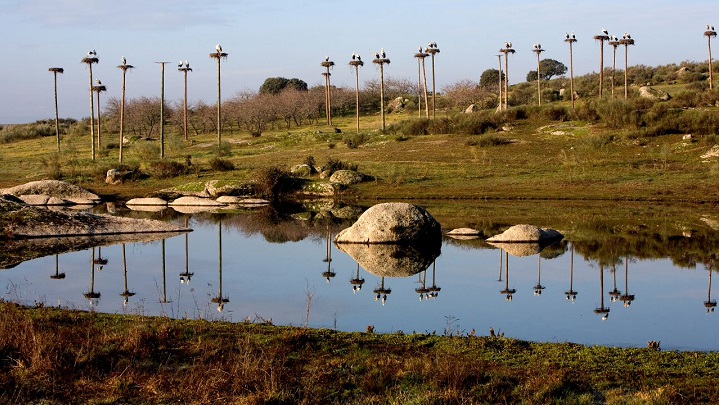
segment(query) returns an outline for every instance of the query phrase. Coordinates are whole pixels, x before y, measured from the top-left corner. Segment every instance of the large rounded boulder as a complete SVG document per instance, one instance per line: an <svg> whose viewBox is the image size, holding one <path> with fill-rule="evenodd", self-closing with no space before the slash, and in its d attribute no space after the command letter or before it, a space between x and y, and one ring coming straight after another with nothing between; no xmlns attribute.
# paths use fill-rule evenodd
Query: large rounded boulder
<svg viewBox="0 0 720 405"><path fill-rule="evenodd" d="M487 239L487 242L525 243L539 243L546 242L558 239L562 239L563 235L555 230L547 228L544 229L533 225L525 224L512 226L502 233L491 237Z"/></svg>
<svg viewBox="0 0 720 405"><path fill-rule="evenodd" d="M335 243L362 243L366 244L421 243L440 244L442 236L440 224L424 209L418 206L407 203L382 203L374 206L365 211L352 226L341 231L335 238Z"/></svg>

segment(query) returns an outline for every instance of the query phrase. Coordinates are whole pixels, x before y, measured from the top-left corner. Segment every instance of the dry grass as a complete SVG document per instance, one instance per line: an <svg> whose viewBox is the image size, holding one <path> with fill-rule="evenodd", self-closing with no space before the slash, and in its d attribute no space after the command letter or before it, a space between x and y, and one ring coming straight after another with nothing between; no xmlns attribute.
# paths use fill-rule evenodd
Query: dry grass
<svg viewBox="0 0 720 405"><path fill-rule="evenodd" d="M511 339L470 336L441 337L430 335L382 335L334 332L253 324L234 324L104 315L42 308L29 310L0 302L0 403L90 403L349 403L501 403L505 402L548 403L558 402L590 403L592 398L605 398L614 402L651 400L662 403L713 403L718 399L717 353L678 353L639 349L615 349L564 344L535 344Z"/></svg>

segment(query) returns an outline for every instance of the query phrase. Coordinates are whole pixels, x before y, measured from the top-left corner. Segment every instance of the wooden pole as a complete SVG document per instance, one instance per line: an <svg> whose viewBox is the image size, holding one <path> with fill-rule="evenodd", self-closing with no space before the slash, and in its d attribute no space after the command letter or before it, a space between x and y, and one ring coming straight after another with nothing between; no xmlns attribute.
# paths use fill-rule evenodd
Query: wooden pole
<svg viewBox="0 0 720 405"><path fill-rule="evenodd" d="M334 67L334 62L329 60L329 57L326 56L324 61L320 65L327 70L321 75L325 76L325 101L326 117L326 121L327 125L332 125L331 95L331 88L330 77L331 75L330 70L333 65Z"/></svg>
<svg viewBox="0 0 720 405"><path fill-rule="evenodd" d="M599 35L594 36L594 39L600 41L600 61L599 84L599 97L602 97L603 83L604 74L603 67L604 65L603 60L604 52L603 50L604 42L609 40L609 36L605 34Z"/></svg>
<svg viewBox="0 0 720 405"><path fill-rule="evenodd" d="M498 73L498 78L499 82L498 86L499 95L498 93L499 99L499 104L498 108L502 110L503 104L503 95L502 97L503 91L502 92L503 86L503 78L502 80L503 72L501 59L502 55L500 54L497 55L498 59L499 66Z"/></svg>
<svg viewBox="0 0 720 405"><path fill-rule="evenodd" d="M434 60L435 54L440 52L439 48L437 48L437 44L435 42L431 42L427 50L426 48L426 53L429 53L431 57L431 63L432 85L432 98L433 106L432 110L433 114L432 115L434 119L436 115L436 98L435 75L435 67Z"/></svg>
<svg viewBox="0 0 720 405"><path fill-rule="evenodd" d="M62 74L64 72L63 68L53 67L48 70L53 72L54 80L54 98L55 120L56 143L58 154L60 151L60 141L59 120L58 107L57 84L57 74L60 73Z"/></svg>
<svg viewBox="0 0 720 405"><path fill-rule="evenodd" d="M349 65L355 67L355 85L356 117L356 132L358 133L360 132L359 109L359 67L364 65L359 55L353 54L353 60L349 61Z"/></svg>
<svg viewBox="0 0 720 405"><path fill-rule="evenodd" d="M422 92L424 96L425 108L425 115L426 119L429 119L429 108L427 92L427 85L425 67L425 58L430 54L426 52L423 52L421 46L418 52L413 56L418 59L419 69L419 87L422 82L422 90L419 88ZM422 79L420 84L421 77ZM420 117L420 111L419 114Z"/></svg>
<svg viewBox="0 0 720 405"><path fill-rule="evenodd" d="M89 83L90 105L90 121L91 143L91 157L94 162L95 160L95 146L94 123L94 105L93 86L92 69L93 59L97 60L97 58L85 58L83 61L88 64L89 72Z"/></svg>
<svg viewBox="0 0 720 405"><path fill-rule="evenodd" d="M504 92L504 98L505 96L504 105L504 109L508 109L508 92L509 86L508 82L509 78L508 59L508 53L515 53L515 49L512 49L512 44L508 42L505 43L505 48L498 50L505 55L505 69Z"/></svg>
<svg viewBox="0 0 720 405"><path fill-rule="evenodd" d="M614 89L616 65L616 54L617 46L619 45L619 41L615 38L613 38L607 43L613 47L612 69L611 70L611 97L615 98L614 97Z"/></svg>
<svg viewBox="0 0 720 405"><path fill-rule="evenodd" d="M187 73L192 71L187 60L183 63L179 63L178 71L182 72L184 76L184 86L183 109L183 127L184 141L187 142L189 141L188 134L188 127L187 104Z"/></svg>
<svg viewBox="0 0 720 405"><path fill-rule="evenodd" d="M566 39L563 41L569 43L570 51L570 94L572 109L575 110L575 99L573 69L573 52L572 47L574 42L577 42L573 31L572 35L566 33Z"/></svg>
<svg viewBox="0 0 720 405"><path fill-rule="evenodd" d="M711 42L711 38L717 36L717 34L713 27L706 30L703 35L707 37L708 47L708 61L710 89L713 90L713 70L712 65Z"/></svg>
<svg viewBox="0 0 720 405"><path fill-rule="evenodd" d="M227 58L228 54L222 51L222 49L219 44L216 47L216 52L210 53L210 58L217 60L217 128L218 152L220 148L222 136L221 117L221 59Z"/></svg>
<svg viewBox="0 0 720 405"><path fill-rule="evenodd" d="M384 75L383 68L385 64L389 64L390 60L386 58L384 50L381 50L380 54L376 53L373 63L379 65L380 71L380 85L381 111L382 131L385 131L386 126L385 123L384 93Z"/></svg>
<svg viewBox="0 0 720 405"><path fill-rule="evenodd" d="M537 85L538 103L538 107L541 103L541 96L540 63L540 55L544 50L540 48L540 47L539 43L533 50L537 57Z"/></svg>
<svg viewBox="0 0 720 405"><path fill-rule="evenodd" d="M122 71L121 94L120 116L119 135L119 162L122 163L123 161L124 122L125 116L124 112L125 110L126 79L126 71L134 67L126 64L123 58L123 64L118 66Z"/></svg>
<svg viewBox="0 0 720 405"><path fill-rule="evenodd" d="M628 97L628 45L634 45L635 41L627 33L622 36L624 37L618 42L622 45L624 45L624 98L627 99Z"/></svg>
<svg viewBox="0 0 720 405"><path fill-rule="evenodd" d="M161 66L161 86L160 109L160 157L162 160L165 156L164 133L164 97L164 88L165 64L171 62L154 62Z"/></svg>

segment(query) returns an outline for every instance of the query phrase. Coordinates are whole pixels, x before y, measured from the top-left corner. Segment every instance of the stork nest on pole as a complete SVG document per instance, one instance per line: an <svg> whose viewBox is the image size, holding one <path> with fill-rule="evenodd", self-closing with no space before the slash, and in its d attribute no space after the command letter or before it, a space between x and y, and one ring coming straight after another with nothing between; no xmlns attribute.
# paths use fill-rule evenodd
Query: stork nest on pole
<svg viewBox="0 0 720 405"><path fill-rule="evenodd" d="M331 73L327 72L324 72L320 74L323 76L331 76Z"/></svg>
<svg viewBox="0 0 720 405"><path fill-rule="evenodd" d="M571 43L577 42L577 39L575 38L566 38L564 41L564 42Z"/></svg>
<svg viewBox="0 0 720 405"><path fill-rule="evenodd" d="M48 69L48 71L58 73L64 73L64 69L59 67L52 67Z"/></svg>
<svg viewBox="0 0 720 405"><path fill-rule="evenodd" d="M717 36L717 35L716 31L712 30L708 30L704 32L704 36L713 37Z"/></svg>
<svg viewBox="0 0 720 405"><path fill-rule="evenodd" d="M538 55L542 52L546 51L543 49L533 49L532 51Z"/></svg>
<svg viewBox="0 0 720 405"><path fill-rule="evenodd" d="M611 38L607 35L597 35L593 37L595 40L602 41L607 41Z"/></svg>
<svg viewBox="0 0 720 405"><path fill-rule="evenodd" d="M617 42L622 45L633 45L635 44L635 40L630 38L631 39L622 39Z"/></svg>
<svg viewBox="0 0 720 405"><path fill-rule="evenodd" d="M329 68L334 66L335 65L333 61L323 61L321 64L322 67Z"/></svg>
<svg viewBox="0 0 720 405"><path fill-rule="evenodd" d="M360 60L351 60L348 64L351 66L355 67L360 66L364 66L364 62Z"/></svg>
<svg viewBox="0 0 720 405"><path fill-rule="evenodd" d="M226 60L228 56L228 53L220 52L212 52L214 53L210 53L209 56L212 59L216 59L220 60L221 59Z"/></svg>
<svg viewBox="0 0 720 405"><path fill-rule="evenodd" d="M441 51L437 48L427 48L426 47L425 52L429 54L433 54L433 55L440 52Z"/></svg>
<svg viewBox="0 0 720 405"><path fill-rule="evenodd" d="M177 69L179 70L177 71L184 72L191 72L192 70L192 68L188 67L181 67Z"/></svg>
<svg viewBox="0 0 720 405"><path fill-rule="evenodd" d="M430 55L431 54L423 52L419 52L414 54L414 57L417 58L423 59Z"/></svg>
<svg viewBox="0 0 720 405"><path fill-rule="evenodd" d="M101 92L106 91L106 86L104 85L98 85L96 86L92 86L92 91L99 92L97 93Z"/></svg>
<svg viewBox="0 0 720 405"><path fill-rule="evenodd" d="M516 51L514 49L510 48L503 48L498 51L505 54L510 53L514 54Z"/></svg>
<svg viewBox="0 0 720 405"><path fill-rule="evenodd" d="M390 60L387 58L375 58L372 63L380 65L385 64L390 64Z"/></svg>
<svg viewBox="0 0 720 405"><path fill-rule="evenodd" d="M81 62L82 63L88 64L99 63L99 59L96 57L86 57L82 59Z"/></svg>
<svg viewBox="0 0 720 405"><path fill-rule="evenodd" d="M614 47L616 47L621 44L620 40L611 40L613 41L608 41L608 44Z"/></svg>
<svg viewBox="0 0 720 405"><path fill-rule="evenodd" d="M125 64L120 64L122 65L118 65L117 68L122 69L120 70L126 71L130 69L133 69L134 67L133 65Z"/></svg>

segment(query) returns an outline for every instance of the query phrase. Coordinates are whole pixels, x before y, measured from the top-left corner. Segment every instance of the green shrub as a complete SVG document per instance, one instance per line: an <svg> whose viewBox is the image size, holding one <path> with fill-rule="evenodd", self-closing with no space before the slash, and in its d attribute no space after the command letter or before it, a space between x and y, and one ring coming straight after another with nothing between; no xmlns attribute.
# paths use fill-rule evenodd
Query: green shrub
<svg viewBox="0 0 720 405"><path fill-rule="evenodd" d="M636 111L632 102L621 99L604 99L595 102L595 108L603 124L611 128L634 127L638 121Z"/></svg>
<svg viewBox="0 0 720 405"><path fill-rule="evenodd" d="M427 132L432 135L447 134L453 132L453 123L450 119L446 117L441 117L443 118L438 118L430 120L427 127Z"/></svg>
<svg viewBox="0 0 720 405"><path fill-rule="evenodd" d="M52 153L46 158L41 158L42 163L45 171L46 176L50 179L54 180L58 180L62 179L61 164L60 155L57 153Z"/></svg>
<svg viewBox="0 0 720 405"><path fill-rule="evenodd" d="M213 153L218 157L226 157L231 155L231 146L229 142L225 141L221 141L219 145L215 145L213 149Z"/></svg>
<svg viewBox="0 0 720 405"><path fill-rule="evenodd" d="M288 170L277 166L266 168L259 170L255 177L255 191L259 196L277 201L283 194L291 191L297 188L298 183Z"/></svg>
<svg viewBox="0 0 720 405"><path fill-rule="evenodd" d="M504 120L502 114L490 113L477 113L475 114L466 114L459 116L455 125L454 132L462 134L477 135L483 134L489 130L501 127Z"/></svg>
<svg viewBox="0 0 720 405"><path fill-rule="evenodd" d="M235 169L234 164L230 160L224 159L217 157L211 159L209 163L212 170L215 171L230 171Z"/></svg>
<svg viewBox="0 0 720 405"><path fill-rule="evenodd" d="M331 172L331 173L340 170L352 170L356 171L358 168L358 164L352 164L346 163L338 159L329 158L327 162L322 169L323 171L327 170Z"/></svg>
<svg viewBox="0 0 720 405"><path fill-rule="evenodd" d="M356 134L347 134L343 136L343 141L349 149L354 149L367 142L371 138L366 134L362 133Z"/></svg>
<svg viewBox="0 0 720 405"><path fill-rule="evenodd" d="M503 145L511 143L510 140L502 137L498 137L493 135L488 136L476 137L467 138L469 139L464 143L468 146L473 146L486 147Z"/></svg>
<svg viewBox="0 0 720 405"><path fill-rule="evenodd" d="M176 177L181 175L185 173L186 166L181 163L175 161L167 160L157 160L149 163L147 169L148 173L153 177L159 179L166 179Z"/></svg>
<svg viewBox="0 0 720 405"><path fill-rule="evenodd" d="M430 124L430 120L422 118L416 118L401 121L393 124L388 127L388 132L395 134L406 135L428 135L429 133L428 128Z"/></svg>

